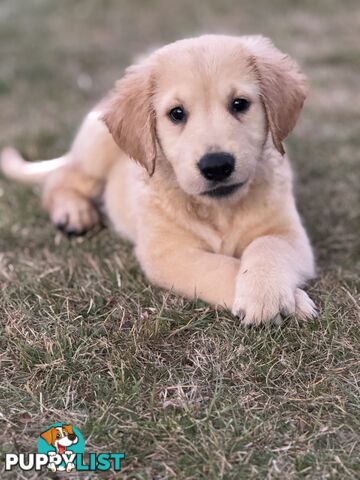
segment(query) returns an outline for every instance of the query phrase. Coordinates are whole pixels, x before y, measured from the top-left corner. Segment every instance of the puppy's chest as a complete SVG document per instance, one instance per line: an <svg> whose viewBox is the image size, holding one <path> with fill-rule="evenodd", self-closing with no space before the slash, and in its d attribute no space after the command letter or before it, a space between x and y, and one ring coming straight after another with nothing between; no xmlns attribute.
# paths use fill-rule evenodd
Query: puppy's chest
<svg viewBox="0 0 360 480"><path fill-rule="evenodd" d="M236 235L232 234L227 234L229 235L219 236L218 249L214 252L229 256L237 256L238 252L239 239Z"/></svg>
<svg viewBox="0 0 360 480"><path fill-rule="evenodd" d="M212 252L229 256L238 256L241 254L242 246L242 240L243 234L241 226L237 221L225 219L219 219L216 223L199 225L196 232L208 246Z"/></svg>

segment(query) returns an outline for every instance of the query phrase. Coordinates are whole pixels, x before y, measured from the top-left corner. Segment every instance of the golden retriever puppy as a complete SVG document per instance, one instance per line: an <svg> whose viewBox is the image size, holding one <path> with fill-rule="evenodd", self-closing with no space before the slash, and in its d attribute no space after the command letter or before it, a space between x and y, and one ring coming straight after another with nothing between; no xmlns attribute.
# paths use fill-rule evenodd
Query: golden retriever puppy
<svg viewBox="0 0 360 480"><path fill-rule="evenodd" d="M93 226L99 218L92 199L102 196L107 216L118 233L135 243L137 257L148 278L159 286L170 289L190 298L198 297L212 304L223 305L242 318L244 324L260 324L294 314L302 320L316 315L314 304L301 287L314 275L314 261L312 251L295 205L291 170L282 142L294 127L306 96L305 80L293 61L273 46L269 39L259 36L236 37L215 35L208 35L174 42L154 52L139 64L129 68L112 93L87 116L69 152L62 158L47 162L27 163L13 149L5 149L2 156L2 167L5 174L19 180L42 183L43 187L43 203L55 225L70 233L82 233Z"/></svg>

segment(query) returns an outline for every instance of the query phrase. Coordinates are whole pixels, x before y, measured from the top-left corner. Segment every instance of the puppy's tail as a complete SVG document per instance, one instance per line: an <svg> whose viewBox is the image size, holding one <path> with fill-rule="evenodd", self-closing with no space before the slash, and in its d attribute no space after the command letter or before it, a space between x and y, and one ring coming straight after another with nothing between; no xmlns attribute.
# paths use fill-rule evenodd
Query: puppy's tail
<svg viewBox="0 0 360 480"><path fill-rule="evenodd" d="M27 162L20 154L17 150L11 147L5 147L0 154L0 169L5 176L17 181L28 184L39 184L43 183L49 174L59 169L68 162L68 157L67 155L47 161Z"/></svg>

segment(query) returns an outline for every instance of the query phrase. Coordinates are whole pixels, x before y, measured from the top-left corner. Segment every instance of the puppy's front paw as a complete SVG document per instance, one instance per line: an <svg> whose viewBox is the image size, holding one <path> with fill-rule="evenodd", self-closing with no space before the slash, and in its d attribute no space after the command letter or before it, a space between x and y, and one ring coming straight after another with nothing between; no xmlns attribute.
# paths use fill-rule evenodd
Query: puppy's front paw
<svg viewBox="0 0 360 480"><path fill-rule="evenodd" d="M98 212L89 200L81 196L75 192L67 192L55 201L50 212L52 222L61 230L70 235L80 235L84 234L92 228L99 220Z"/></svg>
<svg viewBox="0 0 360 480"><path fill-rule="evenodd" d="M291 289L285 286L281 286L276 282L270 283L267 281L258 280L254 279L244 279L238 283L236 290L235 299L232 310L233 314L237 315L241 318L244 325L258 325L273 321L279 323L282 315L287 316L295 313L295 296Z"/></svg>
<svg viewBox="0 0 360 480"><path fill-rule="evenodd" d="M297 288L295 291L295 316L300 320L304 321L316 318L318 314L317 308L312 300L304 290Z"/></svg>
<svg viewBox="0 0 360 480"><path fill-rule="evenodd" d="M69 472L70 472L75 469L75 464L73 463L68 463L66 467L66 471Z"/></svg>
<svg viewBox="0 0 360 480"><path fill-rule="evenodd" d="M241 318L244 325L258 325L270 322L277 324L281 323L283 317L291 316L295 315L299 320L307 320L316 316L316 309L314 304L305 292L298 288L295 290L284 282L263 280L258 279L254 278L239 279L237 284L235 298L232 310L233 314L237 315Z"/></svg>
<svg viewBox="0 0 360 480"><path fill-rule="evenodd" d="M57 468L55 464L53 463L49 463L48 465L48 469L52 471L52 472L56 472L57 470Z"/></svg>

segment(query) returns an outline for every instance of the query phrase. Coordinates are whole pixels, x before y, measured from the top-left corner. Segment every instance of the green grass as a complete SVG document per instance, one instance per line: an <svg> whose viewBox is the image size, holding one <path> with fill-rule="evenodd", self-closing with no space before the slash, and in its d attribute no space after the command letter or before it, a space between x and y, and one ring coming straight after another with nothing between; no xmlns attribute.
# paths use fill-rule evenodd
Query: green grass
<svg viewBox="0 0 360 480"><path fill-rule="evenodd" d="M299 123L288 143L297 178L297 200L318 257L318 277L308 289L321 310L320 319L303 325L292 323L279 328L244 329L232 315L199 302L191 302L149 285L139 269L130 246L105 229L82 239L69 240L54 231L40 205L37 193L0 178L0 452L34 452L40 430L56 421L71 421L84 433L88 451L125 451L124 470L117 478L129 479L354 479L359 477L359 277L360 227L359 78L360 39L358 2L324 1L206 1L86 0L54 2L47 0L3 0L0 5L0 146L13 142L31 158L56 156L67 148L81 117L112 84L137 52L197 32L221 31L268 34L281 48L298 58L310 80L311 93ZM49 478L15 472L1 474L1 478Z"/></svg>

